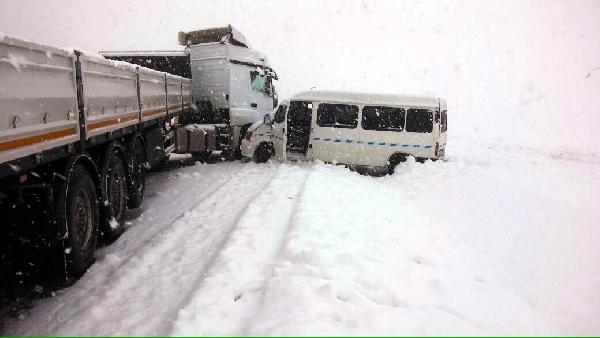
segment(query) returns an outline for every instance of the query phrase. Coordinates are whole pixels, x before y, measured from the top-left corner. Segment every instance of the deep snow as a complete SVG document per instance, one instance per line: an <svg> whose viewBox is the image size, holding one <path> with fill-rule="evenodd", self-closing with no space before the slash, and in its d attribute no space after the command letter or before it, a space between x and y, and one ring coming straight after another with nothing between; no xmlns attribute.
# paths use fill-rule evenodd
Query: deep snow
<svg viewBox="0 0 600 338"><path fill-rule="evenodd" d="M597 334L600 330L600 249L600 211L597 207L600 172L599 155L540 151L458 138L450 140L448 161L420 164L409 162L400 167L395 175L378 178L358 175L342 167L315 163L257 165L234 163L200 165L152 175L143 212L116 243L101 250L97 262L84 277L62 294L39 302L22 320L16 319L6 323L5 334L100 335L355 334Z"/></svg>

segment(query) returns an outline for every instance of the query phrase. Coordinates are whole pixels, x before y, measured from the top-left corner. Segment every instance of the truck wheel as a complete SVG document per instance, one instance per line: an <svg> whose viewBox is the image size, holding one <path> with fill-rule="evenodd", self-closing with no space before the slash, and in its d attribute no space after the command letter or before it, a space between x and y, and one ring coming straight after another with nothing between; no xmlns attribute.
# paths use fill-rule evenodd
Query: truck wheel
<svg viewBox="0 0 600 338"><path fill-rule="evenodd" d="M129 162L130 169L129 178L129 184L127 204L130 209L140 207L143 201L145 186L145 157L142 142L138 139L136 139L132 147Z"/></svg>
<svg viewBox="0 0 600 338"><path fill-rule="evenodd" d="M208 150L207 151L199 152L195 152L191 154L194 161L194 162L198 162L205 163L209 162L212 154L212 151Z"/></svg>
<svg viewBox="0 0 600 338"><path fill-rule="evenodd" d="M387 172L390 176L391 175L395 172L395 169L399 163L405 162L407 159L408 155L404 154L396 153L391 156L388 162L387 167Z"/></svg>
<svg viewBox="0 0 600 338"><path fill-rule="evenodd" d="M118 155L116 150L113 149L107 156L106 162L103 169L102 176L102 182L104 189L104 203L101 232L104 237L110 240L116 239L124 231L127 194L126 173L121 159Z"/></svg>
<svg viewBox="0 0 600 338"><path fill-rule="evenodd" d="M56 217L57 225L61 226L66 223L66 235L62 247L68 276L80 276L93 263L97 240L99 221L99 214L96 187L87 169L81 165L76 165L72 168L68 179L60 184L56 200Z"/></svg>
<svg viewBox="0 0 600 338"><path fill-rule="evenodd" d="M271 158L272 154L271 150L268 144L265 143L261 143L256 149L254 153L254 161L257 163L264 163L268 161Z"/></svg>

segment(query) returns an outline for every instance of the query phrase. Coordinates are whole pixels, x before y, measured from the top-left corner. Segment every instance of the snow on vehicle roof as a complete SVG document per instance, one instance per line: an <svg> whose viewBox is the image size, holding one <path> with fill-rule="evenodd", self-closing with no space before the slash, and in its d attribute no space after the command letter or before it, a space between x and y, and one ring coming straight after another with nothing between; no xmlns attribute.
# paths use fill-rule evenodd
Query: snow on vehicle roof
<svg viewBox="0 0 600 338"><path fill-rule="evenodd" d="M21 47L32 50L38 50L46 53L47 56L55 55L73 56L77 51L83 59L93 62L106 64L119 68L134 71L137 69L142 72L160 74L167 74L167 77L173 79L183 79L187 82L192 80L169 73L161 72L152 69L127 62L107 59L102 55L76 47L55 47L27 40L22 38L13 37L2 34L0 36L0 42L3 44ZM23 57L19 57L8 55L5 59L15 67L26 65L33 63Z"/></svg>
<svg viewBox="0 0 600 338"><path fill-rule="evenodd" d="M389 105L403 105L414 106L437 107L442 102L446 100L431 96L407 95L383 94L353 92L335 91L307 91L292 96L289 100L331 101L329 102L352 103L380 104Z"/></svg>
<svg viewBox="0 0 600 338"><path fill-rule="evenodd" d="M189 50L131 50L133 51L125 50L120 50L116 51L100 51L97 53L105 57L138 56L142 57L147 56L189 56Z"/></svg>

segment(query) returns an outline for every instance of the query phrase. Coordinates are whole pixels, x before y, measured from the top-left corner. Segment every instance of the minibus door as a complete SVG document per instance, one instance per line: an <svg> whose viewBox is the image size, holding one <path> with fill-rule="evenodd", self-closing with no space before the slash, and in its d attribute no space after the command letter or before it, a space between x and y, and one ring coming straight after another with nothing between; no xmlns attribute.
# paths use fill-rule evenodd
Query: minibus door
<svg viewBox="0 0 600 338"><path fill-rule="evenodd" d="M290 101L287 116L287 124L286 137L287 141L286 150L288 159L292 156L299 159L307 159L308 148L309 149L312 118L312 112L313 104L309 101Z"/></svg>
<svg viewBox="0 0 600 338"><path fill-rule="evenodd" d="M287 113L288 102L284 102L280 104L274 116L271 135L275 153L276 158L281 161L286 161L286 147L287 139L286 137L287 119L286 117Z"/></svg>

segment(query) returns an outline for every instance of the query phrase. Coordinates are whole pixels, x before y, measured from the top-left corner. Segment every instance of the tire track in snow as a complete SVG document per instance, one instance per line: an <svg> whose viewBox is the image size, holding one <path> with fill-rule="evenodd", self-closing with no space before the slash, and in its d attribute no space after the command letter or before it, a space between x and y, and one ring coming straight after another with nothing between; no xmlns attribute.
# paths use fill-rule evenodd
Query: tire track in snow
<svg viewBox="0 0 600 338"><path fill-rule="evenodd" d="M177 209L174 217L168 213L158 211L158 209L163 210L165 206L154 205L154 203L146 208L149 212L144 213L133 222L137 223L126 230L129 230L120 238L118 242L106 248L101 248L101 254L114 252L117 245L123 248L124 252L119 252L120 255L124 256L123 263L125 263L139 250L143 248L158 235L180 219L187 213L194 209L207 198L216 193L232 181L236 172L234 168L226 167L231 171L226 178L210 182L211 184L207 190L203 190L184 210ZM150 222L154 224L151 232L147 232L148 228L139 229L145 225L140 223L148 223L141 217L146 215L150 212ZM170 201L169 206L180 206L182 200L190 200L189 194L182 194L183 197L176 198L176 202ZM135 245L131 245L124 237L134 237ZM189 188L189 184L183 184L182 188ZM158 220L151 218L158 214L159 218ZM157 202L164 202L162 198Z"/></svg>
<svg viewBox="0 0 600 338"><path fill-rule="evenodd" d="M206 269L217 255L247 207L252 201L272 179L275 174L263 175L265 167L251 168L250 172L240 172L221 188L198 204L194 210L185 214L171 227L172 231L155 233L155 247L149 247L151 242L146 243L147 248L128 257L124 263L117 255L107 254L104 261L98 262L105 268L116 267L112 275L113 279L105 284L93 280L69 291L62 299L63 304L59 308L47 306L45 311L37 311L37 316L29 317L29 321L44 321L45 332L28 332L40 334L99 334L103 335L122 334L128 335L151 334L161 334L168 326L169 312L175 312L195 286L204 276ZM26 322L19 327L12 328L15 334L28 334ZM240 212L230 212L231 205L235 207L241 204ZM197 223L203 223L200 228Z"/></svg>
<svg viewBox="0 0 600 338"><path fill-rule="evenodd" d="M148 244L152 242L156 237L169 230L171 225L175 224L188 213L196 208L207 198L217 193L233 180L233 175L222 182L215 183L216 187L212 187L208 192L205 191L194 205L180 212L175 218L164 223L154 231L149 233L145 232L146 236L134 246L128 248L124 256L121 260L119 266L126 264L139 251L147 248ZM118 267L106 276L109 277L118 269ZM144 226L140 224L139 226Z"/></svg>
<svg viewBox="0 0 600 338"><path fill-rule="evenodd" d="M310 174L310 169L295 167L282 167L276 178L270 182L269 187L254 203L257 207L248 209L225 248L220 253L202 284L196 291L185 308L182 308L173 324L172 335L205 335L224 334L243 335L252 318L252 314L260 307L265 286L273 272L274 264L285 247L288 235L291 230L298 203ZM291 181L297 183L290 186Z"/></svg>
<svg viewBox="0 0 600 338"><path fill-rule="evenodd" d="M231 235L237 230L240 221L246 213L250 206L254 204L258 196L263 194L265 187L272 183L274 175L271 175L269 181L256 191L240 211L236 215L234 220L230 225L225 235L219 243L216 249L212 251L210 256L202 268L202 273L198 275L193 284L196 287L188 289L188 291L181 299L177 306L172 307L176 310L172 312L168 319L164 320L169 325L162 330L161 335L165 335L172 331L173 323L177 319L178 310L190 303L190 297L196 292L197 288L207 276L207 272L214 266L216 260L223 249L231 239Z"/></svg>
<svg viewBox="0 0 600 338"><path fill-rule="evenodd" d="M301 198L305 191L306 182L308 181L308 175L307 175L297 195L297 201L294 205L292 211L288 217L287 226L285 230L285 235L282 239L273 258L279 262L285 250L286 246L289 242L289 235L296 226L294 219L301 201ZM263 306L266 294L267 286L271 278L275 277L275 269L277 266L277 262L273 262L270 268L270 273L266 279L264 280L260 289L260 299L252 311L248 312L251 316L246 319L241 328L241 336L249 336L249 331L262 306Z"/></svg>

